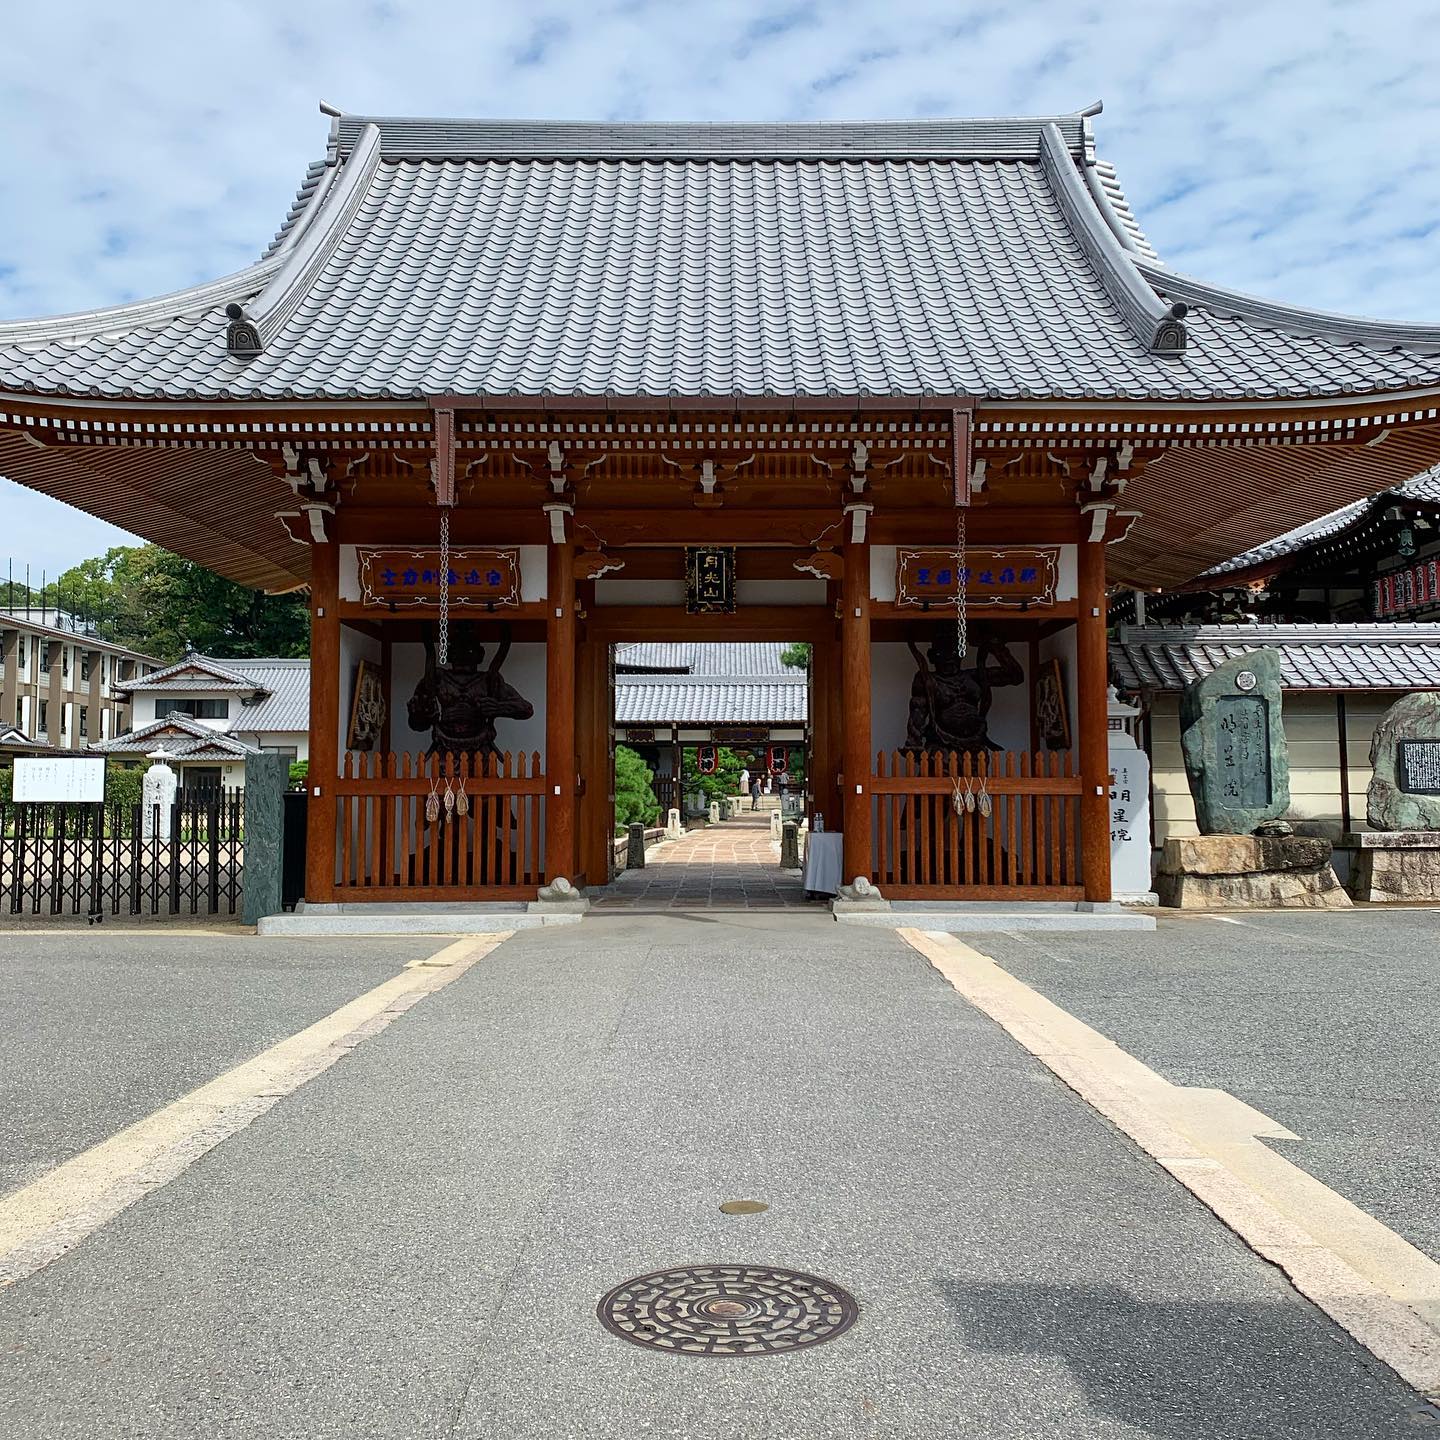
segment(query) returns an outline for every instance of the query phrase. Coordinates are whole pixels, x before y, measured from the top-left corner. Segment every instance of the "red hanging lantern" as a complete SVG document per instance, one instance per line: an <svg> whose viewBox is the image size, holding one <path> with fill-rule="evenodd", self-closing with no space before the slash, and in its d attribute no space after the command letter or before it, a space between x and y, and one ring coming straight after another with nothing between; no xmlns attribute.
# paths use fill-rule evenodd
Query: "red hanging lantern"
<svg viewBox="0 0 1440 1440"><path fill-rule="evenodd" d="M697 764L699 773L708 775L716 773L718 762L717 748L713 745L700 745L697 749Z"/></svg>
<svg viewBox="0 0 1440 1440"><path fill-rule="evenodd" d="M768 764L769 772L773 775L782 775L788 773L788 749L783 746L770 746L768 752Z"/></svg>

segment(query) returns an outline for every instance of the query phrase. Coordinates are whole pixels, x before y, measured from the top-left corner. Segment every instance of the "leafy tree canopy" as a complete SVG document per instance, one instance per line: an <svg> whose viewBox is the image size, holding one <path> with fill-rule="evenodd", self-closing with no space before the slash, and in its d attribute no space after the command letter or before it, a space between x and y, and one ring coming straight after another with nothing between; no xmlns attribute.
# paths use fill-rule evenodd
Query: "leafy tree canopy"
<svg viewBox="0 0 1440 1440"><path fill-rule="evenodd" d="M809 642L795 642L785 646L781 653L781 663L787 667L801 669L808 669L811 657L812 647Z"/></svg>
<svg viewBox="0 0 1440 1440"><path fill-rule="evenodd" d="M616 745L614 766L615 790L615 821L617 828L622 830L633 823L652 824L659 815L659 806L652 788L653 773L637 752L623 745Z"/></svg>
<svg viewBox="0 0 1440 1440"><path fill-rule="evenodd" d="M308 607L302 595L269 596L225 579L199 565L154 545L115 547L64 572L58 580L44 589L47 604L94 619L102 638L170 661L193 649L217 658L256 656L304 657L309 652Z"/></svg>

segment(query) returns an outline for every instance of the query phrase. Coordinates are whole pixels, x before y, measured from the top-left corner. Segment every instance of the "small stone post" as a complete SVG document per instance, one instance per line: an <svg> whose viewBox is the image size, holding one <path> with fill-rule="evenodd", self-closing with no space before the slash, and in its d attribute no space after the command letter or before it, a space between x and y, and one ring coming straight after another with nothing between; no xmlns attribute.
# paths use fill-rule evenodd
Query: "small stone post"
<svg viewBox="0 0 1440 1440"><path fill-rule="evenodd" d="M275 752L262 752L247 758L245 766L243 907L242 917L245 924L255 924L263 917L281 913L282 907L283 846L284 842L283 799L289 772L289 759Z"/></svg>
<svg viewBox="0 0 1440 1440"><path fill-rule="evenodd" d="M668 840L677 840L683 838L684 832L680 810L676 808L672 808L668 811L664 837Z"/></svg>
<svg viewBox="0 0 1440 1440"><path fill-rule="evenodd" d="M645 865L645 826L637 822L629 825L627 835L626 869L643 869Z"/></svg>
<svg viewBox="0 0 1440 1440"><path fill-rule="evenodd" d="M720 819L720 807L718 802L713 801L709 804L708 811L709 824L715 825L719 823Z"/></svg>
<svg viewBox="0 0 1440 1440"><path fill-rule="evenodd" d="M800 869L800 861L798 843L798 827L792 820L784 823L782 831L780 864L783 869Z"/></svg>

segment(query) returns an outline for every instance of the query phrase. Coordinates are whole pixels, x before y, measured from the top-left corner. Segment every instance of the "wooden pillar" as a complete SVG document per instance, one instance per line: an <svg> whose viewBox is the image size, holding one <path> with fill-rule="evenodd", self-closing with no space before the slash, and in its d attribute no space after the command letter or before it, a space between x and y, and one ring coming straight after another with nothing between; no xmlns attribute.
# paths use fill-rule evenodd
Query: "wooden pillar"
<svg viewBox="0 0 1440 1440"><path fill-rule="evenodd" d="M337 817L335 790L339 772L340 627L338 600L339 545L333 542L311 545L311 623L310 712L306 878L305 897L314 904L334 900Z"/></svg>
<svg viewBox="0 0 1440 1440"><path fill-rule="evenodd" d="M1077 696L1080 771L1083 784L1081 800L1081 855L1085 897L1090 902L1111 900L1109 816L1110 767L1108 752L1108 658L1106 633L1105 542L1089 540L1082 534L1078 545Z"/></svg>
<svg viewBox="0 0 1440 1440"><path fill-rule="evenodd" d="M869 879L872 871L869 783L871 771L872 703L870 613L870 554L868 541L851 541L845 545L841 614L841 679L844 698L841 747L841 766L843 774L843 882L850 885L859 875Z"/></svg>
<svg viewBox="0 0 1440 1440"><path fill-rule="evenodd" d="M549 545L548 560L546 655L547 677L545 770L547 779L546 848L545 877L548 884L561 876L573 880L577 875L576 826L576 628L573 548L568 541Z"/></svg>

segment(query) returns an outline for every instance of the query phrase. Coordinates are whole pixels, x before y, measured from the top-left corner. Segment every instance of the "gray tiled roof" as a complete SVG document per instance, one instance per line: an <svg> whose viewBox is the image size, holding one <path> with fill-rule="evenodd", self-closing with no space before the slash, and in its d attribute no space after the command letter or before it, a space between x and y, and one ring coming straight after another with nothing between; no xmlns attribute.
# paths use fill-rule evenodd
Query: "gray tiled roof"
<svg viewBox="0 0 1440 1440"><path fill-rule="evenodd" d="M617 676L615 688L616 720L618 724L804 724L808 713L808 688L802 673L794 680L748 679L720 676Z"/></svg>
<svg viewBox="0 0 1440 1440"><path fill-rule="evenodd" d="M13 724L0 724L0 749L29 749L42 751L52 749L48 743L31 738Z"/></svg>
<svg viewBox="0 0 1440 1440"><path fill-rule="evenodd" d="M192 651L173 665L123 687L126 691L197 695L226 692L260 696L253 705L245 704L231 718L235 732L264 733L306 731L309 724L309 658L227 658L219 661Z"/></svg>
<svg viewBox="0 0 1440 1440"><path fill-rule="evenodd" d="M699 676L758 677L777 677L803 682L805 670L785 666L780 659L786 645L774 642L748 642L740 643L698 642L680 643L664 642L617 645L615 663L631 671L680 671Z"/></svg>
<svg viewBox="0 0 1440 1440"><path fill-rule="evenodd" d="M170 297L88 314L0 326L0 387L40 393L196 398L469 396L938 395L1203 399L1353 394L1440 383L1440 328L1386 326L1312 314L1204 286L1156 265L1110 171L1096 166L1088 117L834 125L599 125L337 118L324 175L311 172L270 253L247 271ZM251 360L227 354L225 303L243 303L266 343ZM1190 304L1183 355L1154 353L1181 325L1168 317L1174 301Z"/></svg>
<svg viewBox="0 0 1440 1440"><path fill-rule="evenodd" d="M1440 465L1388 490L1349 504L1247 551L1207 571L1199 578L1216 577L1246 569L1289 554L1343 530L1371 509L1383 505L1391 497L1419 500L1440 507Z"/></svg>
<svg viewBox="0 0 1440 1440"><path fill-rule="evenodd" d="M138 729L105 741L92 742L88 748L93 752L107 754L132 754L147 755L158 750L177 760L206 760L237 761L260 752L257 748L227 733L220 732L188 716L171 714Z"/></svg>
<svg viewBox="0 0 1440 1440"><path fill-rule="evenodd" d="M1440 624L1278 624L1245 626L1121 626L1109 647L1111 668L1121 688L1178 691L1226 661L1262 647L1279 650L1283 687L1296 690L1440 689Z"/></svg>

